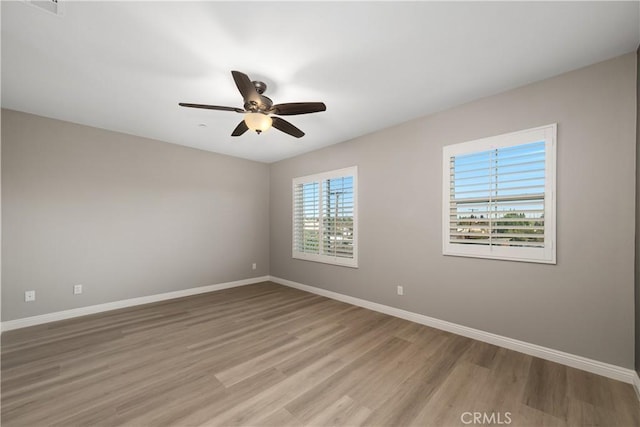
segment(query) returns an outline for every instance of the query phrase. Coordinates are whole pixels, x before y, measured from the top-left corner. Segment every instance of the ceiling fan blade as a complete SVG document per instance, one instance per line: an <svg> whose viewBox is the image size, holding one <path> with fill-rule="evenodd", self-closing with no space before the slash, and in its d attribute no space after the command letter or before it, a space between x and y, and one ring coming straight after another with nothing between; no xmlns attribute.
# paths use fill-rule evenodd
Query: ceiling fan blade
<svg viewBox="0 0 640 427"><path fill-rule="evenodd" d="M305 135L305 133L287 121L281 118L273 116L272 119L272 126L277 129L294 137L299 138Z"/></svg>
<svg viewBox="0 0 640 427"><path fill-rule="evenodd" d="M246 74L238 71L232 71L232 74L237 87L243 97L246 104L248 102L254 105L260 105L261 99L254 85Z"/></svg>
<svg viewBox="0 0 640 427"><path fill-rule="evenodd" d="M241 135L245 133L248 129L248 127L243 119L234 130L231 135L232 136L236 137Z"/></svg>
<svg viewBox="0 0 640 427"><path fill-rule="evenodd" d="M233 107L219 106L202 104L180 103L178 105L184 107L197 108L214 110L231 111L241 113L245 113L245 110L238 108Z"/></svg>
<svg viewBox="0 0 640 427"><path fill-rule="evenodd" d="M274 114L283 115L295 115L312 113L326 111L326 105L321 102L300 102L298 103L290 103L278 104L273 106L272 111Z"/></svg>

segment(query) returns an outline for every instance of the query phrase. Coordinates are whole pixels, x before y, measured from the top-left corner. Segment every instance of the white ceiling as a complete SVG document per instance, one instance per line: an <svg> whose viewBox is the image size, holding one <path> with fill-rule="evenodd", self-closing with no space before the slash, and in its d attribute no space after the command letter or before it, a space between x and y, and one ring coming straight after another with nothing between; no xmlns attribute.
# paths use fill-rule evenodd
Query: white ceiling
<svg viewBox="0 0 640 427"><path fill-rule="evenodd" d="M638 2L570 2L566 3L480 2L348 2L71 2L63 0L64 16L55 16L23 1L2 2L2 107L269 163L327 146L476 99L630 52L640 44L640 10ZM181 108L178 101L242 107L242 101L229 71L239 70L269 85L266 94L276 102L324 101L328 111L286 118L308 134L299 140L273 129L259 135L249 132L236 139L229 135L242 118L238 113Z"/></svg>

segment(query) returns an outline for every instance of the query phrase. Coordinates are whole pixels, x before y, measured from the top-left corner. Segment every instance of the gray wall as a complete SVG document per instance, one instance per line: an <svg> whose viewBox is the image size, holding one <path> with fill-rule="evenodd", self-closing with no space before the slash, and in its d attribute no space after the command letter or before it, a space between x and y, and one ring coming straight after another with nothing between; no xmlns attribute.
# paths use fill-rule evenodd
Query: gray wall
<svg viewBox="0 0 640 427"><path fill-rule="evenodd" d="M10 320L84 306L260 276L268 274L269 257L269 178L268 165L141 138L2 109L2 320ZM37 302L24 303L24 290L37 290ZM84 294L77 296L71 295L73 284L84 284ZM258 270L252 271L252 262L257 262Z"/></svg>
<svg viewBox="0 0 640 427"><path fill-rule="evenodd" d="M640 376L640 169L638 165L640 165L640 46L637 51L636 76L636 169L636 189L635 246L635 338L635 368Z"/></svg>
<svg viewBox="0 0 640 427"><path fill-rule="evenodd" d="M308 154L271 164L270 272L274 276L349 295L632 369L634 362L634 249L636 54L631 54L477 101ZM558 122L557 265L549 265L443 256L441 250L442 146L547 124ZM359 167L359 269L339 267L291 258L291 178L353 165ZM403 284L405 296L395 295L398 284Z"/></svg>

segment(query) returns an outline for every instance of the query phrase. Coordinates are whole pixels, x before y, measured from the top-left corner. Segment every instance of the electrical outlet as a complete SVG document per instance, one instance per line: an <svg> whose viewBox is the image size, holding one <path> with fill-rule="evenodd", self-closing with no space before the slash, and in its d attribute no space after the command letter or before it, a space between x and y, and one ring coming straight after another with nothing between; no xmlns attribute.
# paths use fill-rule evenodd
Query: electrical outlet
<svg viewBox="0 0 640 427"><path fill-rule="evenodd" d="M256 270L257 266L256 262L255 264L254 262L252 265L252 270Z"/></svg>
<svg viewBox="0 0 640 427"><path fill-rule="evenodd" d="M404 295L404 291L403 286L397 286L397 295L402 295L400 296Z"/></svg>
<svg viewBox="0 0 640 427"><path fill-rule="evenodd" d="M83 285L81 284L77 284L79 285L74 285L73 290L73 294L75 295L82 294L83 290Z"/></svg>
<svg viewBox="0 0 640 427"><path fill-rule="evenodd" d="M25 291L25 302L32 302L36 300L36 292L35 290L31 290L29 291Z"/></svg>

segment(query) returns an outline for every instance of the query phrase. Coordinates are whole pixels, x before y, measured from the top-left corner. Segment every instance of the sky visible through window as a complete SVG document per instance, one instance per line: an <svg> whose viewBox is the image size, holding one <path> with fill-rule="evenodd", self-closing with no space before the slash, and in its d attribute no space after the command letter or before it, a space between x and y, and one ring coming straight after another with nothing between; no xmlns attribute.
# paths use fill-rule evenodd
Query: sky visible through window
<svg viewBox="0 0 640 427"><path fill-rule="evenodd" d="M347 176L323 181L323 195L322 208L324 214L334 216L353 216L353 209L354 203L353 196L353 177ZM302 184L303 214L305 218L319 218L321 205L318 204L320 187L317 182Z"/></svg>
<svg viewBox="0 0 640 427"><path fill-rule="evenodd" d="M539 141L518 145L451 157L451 179L450 184L451 210L451 241L456 243L479 244L488 244L526 242L526 246L544 246L545 141Z"/></svg>

